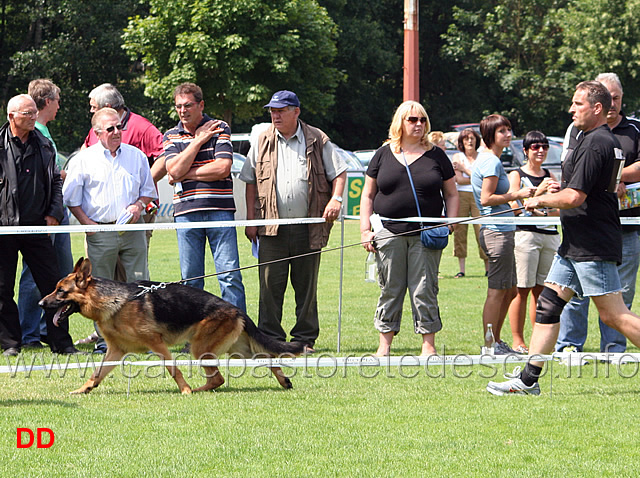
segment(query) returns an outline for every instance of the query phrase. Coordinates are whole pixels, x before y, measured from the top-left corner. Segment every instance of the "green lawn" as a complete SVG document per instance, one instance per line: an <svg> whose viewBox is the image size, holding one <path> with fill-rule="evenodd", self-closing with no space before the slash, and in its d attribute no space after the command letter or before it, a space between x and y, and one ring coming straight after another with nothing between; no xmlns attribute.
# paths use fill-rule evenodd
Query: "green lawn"
<svg viewBox="0 0 640 478"><path fill-rule="evenodd" d="M141 375L129 381L119 368L93 392L85 396L67 395L87 379L83 371L71 370L64 373L0 374L1 397L0 402L0 469L4 476L235 476L239 477L304 476L412 477L435 476L638 476L640 468L638 420L639 388L636 365L618 367L592 363L579 370L556 364L541 381L541 397L493 397L484 390L489 375L502 376L502 367L367 368L291 370L294 388L287 392L261 370L248 370L216 392L181 396L173 380L158 369L138 370ZM470 233L471 250L465 279L452 279L458 268L450 246L444 253L441 266L440 299L444 328L436 337L440 352L477 354L482 343L481 314L487 283ZM341 355L364 355L377 349L377 333L372 326L378 291L377 284L364 282L365 251L360 246L345 249ZM336 354L339 286L339 251L323 255L319 291L321 334L316 346L319 353ZM155 232L151 245L151 279L168 282L179 278L177 246L174 231ZM56 434L53 446L47 449L16 449L17 428L50 428ZM413 334L411 320L406 320L392 347L395 355L419 353L421 338ZM257 269L243 271L250 316L257 317ZM77 339L90 333L93 323L77 314L70 318L72 336ZM248 243L239 229L242 266L254 264ZM597 323L592 319L587 350L596 352L600 343ZM346 223L346 244L360 241L357 223ZM293 297L287 294L285 328L293 326ZM186 380L194 387L205 382L196 368ZM74 236L74 257L79 257L83 250L81 234ZM340 224L333 231L330 247L340 244ZM217 292L215 279L207 279L207 290ZM23 353L28 364L34 353ZM553 377L553 394L549 393L551 373ZM51 361L51 354L44 353L44 362ZM510 340L508 325L503 338ZM405 300L406 319L411 317ZM206 270L214 271L210 259Z"/></svg>

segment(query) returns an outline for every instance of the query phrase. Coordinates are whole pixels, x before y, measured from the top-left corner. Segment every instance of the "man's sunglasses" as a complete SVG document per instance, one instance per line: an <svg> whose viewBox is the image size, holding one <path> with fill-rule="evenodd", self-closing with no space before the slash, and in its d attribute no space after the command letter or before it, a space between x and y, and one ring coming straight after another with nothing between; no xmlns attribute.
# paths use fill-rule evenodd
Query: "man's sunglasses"
<svg viewBox="0 0 640 478"><path fill-rule="evenodd" d="M118 125L113 125L106 128L105 127L105 131L109 133L113 133L116 129L121 131L122 129L123 131L123 125L121 124L116 124Z"/></svg>
<svg viewBox="0 0 640 478"><path fill-rule="evenodd" d="M422 117L410 116L405 119L408 121L408 122L414 124L418 122L419 120L422 124L426 124L427 120L427 118L426 117Z"/></svg>

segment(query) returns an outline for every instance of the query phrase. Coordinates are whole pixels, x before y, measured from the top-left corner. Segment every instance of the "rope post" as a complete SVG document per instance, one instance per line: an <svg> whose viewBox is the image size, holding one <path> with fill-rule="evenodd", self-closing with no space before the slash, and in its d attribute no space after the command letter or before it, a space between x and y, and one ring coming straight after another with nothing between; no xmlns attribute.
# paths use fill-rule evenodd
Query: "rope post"
<svg viewBox="0 0 640 478"><path fill-rule="evenodd" d="M337 345L337 353L339 353L341 349L341 328L342 310L343 288L343 280L344 258L344 245L345 233L344 218L342 215L340 219L341 225L341 237L340 260L339 292L338 315Z"/></svg>

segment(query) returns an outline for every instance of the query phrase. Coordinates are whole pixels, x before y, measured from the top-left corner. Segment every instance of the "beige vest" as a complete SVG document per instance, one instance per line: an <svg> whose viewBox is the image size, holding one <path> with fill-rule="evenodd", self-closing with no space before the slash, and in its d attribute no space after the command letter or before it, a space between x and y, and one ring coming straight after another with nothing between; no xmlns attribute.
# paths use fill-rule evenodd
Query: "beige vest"
<svg viewBox="0 0 640 478"><path fill-rule="evenodd" d="M256 219L278 219L276 192L277 148L277 139L275 126L271 125L268 130L260 134L258 141L258 151L255 170L257 190L256 211ZM308 217L322 217L325 208L331 198L332 185L326 178L322 158L323 147L329 139L322 131L305 123L300 121L306 144L308 196ZM332 223L309 224L309 249L320 249L326 246L329 236ZM275 236L278 232L278 225L260 226L258 235Z"/></svg>

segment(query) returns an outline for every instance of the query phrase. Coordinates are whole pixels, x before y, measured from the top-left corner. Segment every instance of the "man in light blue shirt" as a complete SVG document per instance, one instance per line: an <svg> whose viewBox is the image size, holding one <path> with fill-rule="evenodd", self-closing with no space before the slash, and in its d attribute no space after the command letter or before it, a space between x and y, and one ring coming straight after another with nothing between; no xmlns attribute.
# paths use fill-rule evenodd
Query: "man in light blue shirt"
<svg viewBox="0 0 640 478"><path fill-rule="evenodd" d="M103 108L93 115L92 126L100 141L94 145L84 150L71 161L63 188L64 203L82 225L113 224L125 215L130 215L128 222L137 223L142 222L141 216L148 203L157 197L147 158L140 150L121 141L122 126L118 113L110 108ZM115 231L86 233L87 251L93 267L93 275L113 280L118 256L125 270L128 282L149 279L146 238L145 231L129 231L122 233ZM102 338L96 344L96 352L106 352L106 347Z"/></svg>

